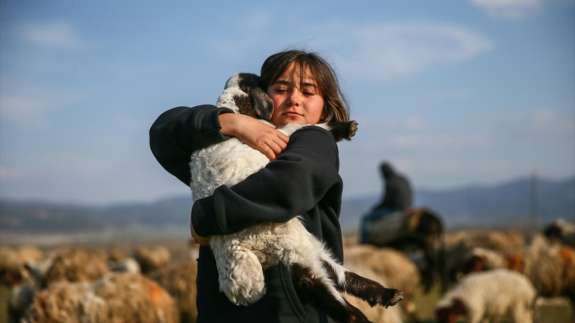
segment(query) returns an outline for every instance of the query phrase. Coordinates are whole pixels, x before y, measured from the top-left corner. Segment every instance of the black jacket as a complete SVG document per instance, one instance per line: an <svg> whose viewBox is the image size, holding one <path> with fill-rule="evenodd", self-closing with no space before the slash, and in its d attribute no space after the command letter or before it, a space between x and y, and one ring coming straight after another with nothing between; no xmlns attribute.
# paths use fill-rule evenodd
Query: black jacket
<svg viewBox="0 0 575 323"><path fill-rule="evenodd" d="M338 151L333 136L328 131L315 127L304 127L292 135L286 149L263 169L232 187L221 186L209 197L195 201L192 208L191 223L198 234L205 236L233 233L256 224L273 221L284 222L297 215L301 215L305 227L326 245L341 263L343 252L339 219L342 189L342 182L338 173L339 167ZM210 247L201 247L198 262L198 274L197 281L199 322L327 322L327 316L302 295L298 295L291 280L289 269L283 266L275 266L265 271L267 294L258 302L250 306L234 306L219 290L216 265ZM179 107L166 111L155 121L150 130L150 144L153 154L163 167L187 185L190 179L188 163L192 152L227 139L219 133L218 114L226 110L205 105L193 108Z"/></svg>

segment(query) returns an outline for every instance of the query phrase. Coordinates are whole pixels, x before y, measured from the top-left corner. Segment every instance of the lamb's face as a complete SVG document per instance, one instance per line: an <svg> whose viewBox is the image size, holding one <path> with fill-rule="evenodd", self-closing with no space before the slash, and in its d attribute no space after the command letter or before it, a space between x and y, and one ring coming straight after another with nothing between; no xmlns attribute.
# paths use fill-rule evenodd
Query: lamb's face
<svg viewBox="0 0 575 323"><path fill-rule="evenodd" d="M273 109L273 102L260 86L260 77L254 74L242 73L231 76L227 81L223 92L218 99L216 105L219 107L225 107L232 110L237 113L248 115L260 119L269 120Z"/></svg>
<svg viewBox="0 0 575 323"><path fill-rule="evenodd" d="M234 93L233 99L240 113L260 119L269 120L273 109L273 103L265 91L260 87L260 79L258 75L247 73L240 73L231 77L226 84L226 88L231 88L238 89Z"/></svg>

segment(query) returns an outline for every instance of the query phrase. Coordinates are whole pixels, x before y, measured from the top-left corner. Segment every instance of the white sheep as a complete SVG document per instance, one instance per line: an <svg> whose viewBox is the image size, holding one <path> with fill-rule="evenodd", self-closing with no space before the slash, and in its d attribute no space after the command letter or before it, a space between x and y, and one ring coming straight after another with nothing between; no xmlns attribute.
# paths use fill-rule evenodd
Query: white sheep
<svg viewBox="0 0 575 323"><path fill-rule="evenodd" d="M246 305L256 302L265 294L265 283L263 269L281 263L294 267L296 273L308 274L322 288L327 289L337 306L343 306L345 311L359 315L351 305L347 304L338 290L345 290L357 294L359 290L351 290L359 284L349 284L346 280L364 278L349 272L333 258L329 250L305 228L299 218L296 216L285 223L269 223L254 226L233 234L210 237L209 243L215 257L218 273L220 290L236 305ZM232 186L264 167L269 161L263 154L234 138L192 153L190 164L191 181L190 185L194 198L200 199L211 195L217 187L223 185ZM218 100L218 106L224 106L238 113L254 112L258 107L253 104L250 108L236 106L236 102L253 102L249 98L258 83L257 76L243 73L231 77L226 83L225 90ZM371 305L393 305L401 299L401 293L397 290L385 288L378 283L365 279L370 282L366 287L372 287L368 296L356 295L363 298L368 298ZM290 124L280 130L289 135L305 125ZM327 125L316 125L328 129ZM268 103L267 108L273 108Z"/></svg>
<svg viewBox="0 0 575 323"><path fill-rule="evenodd" d="M438 303L436 309L437 321L441 323L455 323L459 315L467 317L469 323L478 323L483 319L490 319L490 322L496 322L506 315L511 315L514 323L533 323L533 318L536 294L535 289L529 280L522 274L504 269L475 273L465 277L458 285L446 293Z"/></svg>

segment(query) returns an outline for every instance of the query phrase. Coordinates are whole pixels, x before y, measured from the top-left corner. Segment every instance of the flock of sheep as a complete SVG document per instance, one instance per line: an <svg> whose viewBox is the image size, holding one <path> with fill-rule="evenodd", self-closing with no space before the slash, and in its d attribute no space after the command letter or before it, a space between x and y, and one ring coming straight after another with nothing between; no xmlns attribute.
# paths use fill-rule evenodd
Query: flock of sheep
<svg viewBox="0 0 575 323"><path fill-rule="evenodd" d="M79 322L95 323L108 322L194 322L196 317L195 302L196 249L192 247L177 255L162 246L99 249L81 248L53 248L46 250L25 246L9 247L0 247L0 282L5 289L9 322ZM537 315L537 301L549 297L567 297L575 310L575 225L561 220L548 227L544 233L528 237L517 232L505 231L459 231L445 234L446 256L445 270L448 283L434 309L438 322L456 322L461 318L473 323L486 319L491 323L505 317L515 322L532 322ZM403 291L405 300L395 307L370 307L367 303L348 295L347 300L362 311L372 322L416 322L418 311L415 300L416 294L421 291L421 279L417 261L405 254L396 250L357 244L355 237L345 238L345 265L357 273Z"/></svg>

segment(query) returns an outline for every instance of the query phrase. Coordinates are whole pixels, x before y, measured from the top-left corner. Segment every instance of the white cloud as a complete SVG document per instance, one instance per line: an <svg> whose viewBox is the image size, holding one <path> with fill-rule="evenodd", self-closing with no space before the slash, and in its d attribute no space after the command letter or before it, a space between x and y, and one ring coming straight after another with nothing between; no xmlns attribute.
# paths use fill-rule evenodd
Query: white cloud
<svg viewBox="0 0 575 323"><path fill-rule="evenodd" d="M213 52L218 53L227 60L239 61L252 60L259 55L289 48L302 48L317 51L333 63L339 74L372 81L393 80L417 74L436 66L458 63L470 60L494 48L493 43L485 36L466 27L438 22L396 22L332 21L311 23L294 20L286 28L282 25L276 26L271 22L281 20L275 13L257 11L240 15L235 24L238 28L227 30L206 40L206 46Z"/></svg>
<svg viewBox="0 0 575 323"><path fill-rule="evenodd" d="M43 100L34 97L10 96L0 95L0 119L7 121L11 121L20 124L28 125L32 124L37 125L43 121L45 115L49 109L49 108Z"/></svg>
<svg viewBox="0 0 575 323"><path fill-rule="evenodd" d="M538 109L531 112L528 116L535 128L541 131L548 132L554 132L567 135L568 134L575 135L575 113L567 114L563 114L555 110L549 109Z"/></svg>
<svg viewBox="0 0 575 323"><path fill-rule="evenodd" d="M75 30L73 29L71 25L65 22L57 21L53 22L33 23L22 25L19 29L20 36L26 41L35 45L48 46L58 48L74 48L81 45L81 41Z"/></svg>
<svg viewBox="0 0 575 323"><path fill-rule="evenodd" d="M231 22L232 27L225 30L220 38L213 34L218 32L214 30L206 40L206 45L212 53L229 60L240 61L246 58L254 49L261 48L263 43L269 45L269 39L272 38L270 32L274 21L272 13L262 10L246 11Z"/></svg>
<svg viewBox="0 0 575 323"><path fill-rule="evenodd" d="M542 176L559 178L573 174L575 162L575 147L572 142L575 137L575 116L572 111L549 108L524 108L520 110L498 109L491 113L477 111L457 120L440 120L428 118L424 115L405 115L391 119L380 117L367 117L357 118L361 129L352 141L340 144L341 171L345 186L345 194L349 196L378 193L381 188L381 181L377 175L377 164L383 160L389 160L412 178L417 187L445 188L470 184L493 183L519 176L524 176L536 169ZM479 122L466 122L478 119L482 120Z"/></svg>
<svg viewBox="0 0 575 323"><path fill-rule="evenodd" d="M0 120L3 122L8 122L23 126L41 126L46 122L50 113L54 111L68 107L79 99L79 93L70 93L67 91L62 91L57 89L41 88L36 88L28 87L24 93L20 90L0 88Z"/></svg>
<svg viewBox="0 0 575 323"><path fill-rule="evenodd" d="M366 24L354 23L339 23L319 27L318 32L321 36L317 38L316 43L323 52L331 53L335 63L347 76L353 76L377 81L401 78L416 74L438 65L460 63L471 59L493 49L494 45L485 36L464 27L440 23L409 22L405 23L370 23Z"/></svg>
<svg viewBox="0 0 575 323"><path fill-rule="evenodd" d="M485 10L487 13L496 17L507 19L519 19L524 18L536 12L541 7L543 0L471 0L472 5L482 10Z"/></svg>

